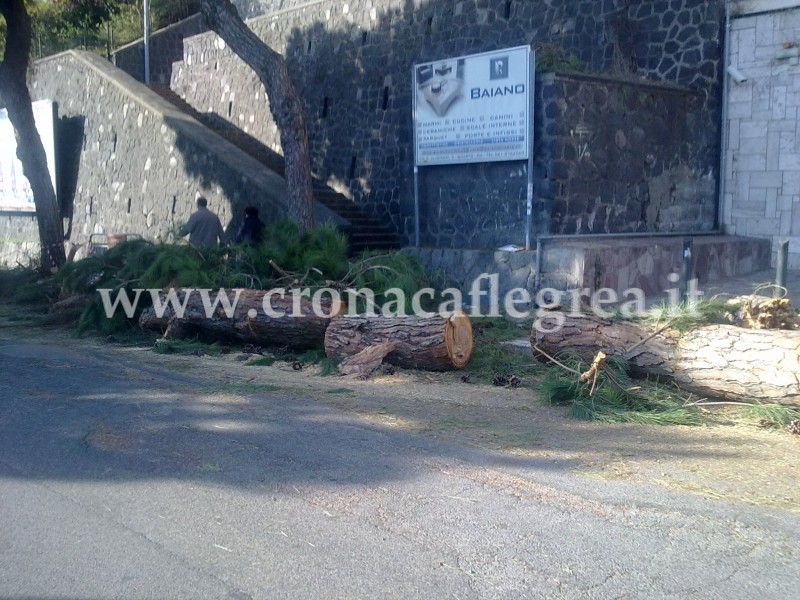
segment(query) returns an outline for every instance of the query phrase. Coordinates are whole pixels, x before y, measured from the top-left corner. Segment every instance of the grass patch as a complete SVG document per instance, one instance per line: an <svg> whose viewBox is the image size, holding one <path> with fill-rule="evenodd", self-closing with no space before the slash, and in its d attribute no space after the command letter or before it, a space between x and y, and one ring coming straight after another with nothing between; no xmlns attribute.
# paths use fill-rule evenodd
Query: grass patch
<svg viewBox="0 0 800 600"><path fill-rule="evenodd" d="M568 406L570 415L577 419L611 423L636 423L652 425L703 425L706 421L696 408L687 406L676 387L652 382L633 382L627 375L625 361L611 356L607 363L599 370L597 381L584 383L579 381L579 375L565 371L559 367L551 366L541 385L542 400L552 405ZM576 357L563 357L562 363L580 373L586 372L590 366Z"/></svg>
<svg viewBox="0 0 800 600"><path fill-rule="evenodd" d="M494 343L479 343L476 339L476 344L469 362L465 370L469 374L472 381L476 383L489 383L498 375L507 376L515 375L523 379L542 374L546 368L533 359L532 355L526 355Z"/></svg>
<svg viewBox="0 0 800 600"><path fill-rule="evenodd" d="M275 357L268 355L255 359L246 361L246 366L272 366L276 361Z"/></svg>
<svg viewBox="0 0 800 600"><path fill-rule="evenodd" d="M327 390L326 393L329 394L335 395L338 394L347 394L354 393L354 390L347 388L333 388L335 389Z"/></svg>
<svg viewBox="0 0 800 600"><path fill-rule="evenodd" d="M324 347L321 347L307 350L298 356L297 360L304 364L317 364L327 358Z"/></svg>
<svg viewBox="0 0 800 600"><path fill-rule="evenodd" d="M786 428L791 422L800 420L800 409L785 406L776 404L756 404L742 411L748 419L756 422L760 427L777 430Z"/></svg>
<svg viewBox="0 0 800 600"><path fill-rule="evenodd" d="M532 321L525 321L521 323L515 323L502 317L470 317L476 344L481 343L487 343L507 341L529 336L531 331Z"/></svg>
<svg viewBox="0 0 800 600"><path fill-rule="evenodd" d="M158 339L154 344L153 348L156 353L161 354L181 354L185 355L189 354L206 355L216 356L221 354L220 345L217 343L210 344L201 342L194 340L170 340Z"/></svg>
<svg viewBox="0 0 800 600"><path fill-rule="evenodd" d="M507 376L515 375L521 378L530 377L544 371L544 367L534 360L531 353L522 353L500 344L502 343L529 336L532 322L515 323L501 317L478 317L471 319L473 329L474 345L473 352L465 371L469 374L472 381L478 383L489 383L498 375Z"/></svg>
<svg viewBox="0 0 800 600"><path fill-rule="evenodd" d="M344 356L337 356L333 357L327 357L323 359L318 363L319 369L319 375L324 377L340 373L338 370L338 365L344 360Z"/></svg>

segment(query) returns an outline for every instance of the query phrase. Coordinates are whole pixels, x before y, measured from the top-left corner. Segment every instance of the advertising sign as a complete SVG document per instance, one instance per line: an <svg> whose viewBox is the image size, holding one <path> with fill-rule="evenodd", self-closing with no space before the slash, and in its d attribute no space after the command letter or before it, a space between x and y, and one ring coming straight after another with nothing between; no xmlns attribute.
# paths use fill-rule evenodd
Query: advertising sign
<svg viewBox="0 0 800 600"><path fill-rule="evenodd" d="M22 164L16 157L17 146L14 131L5 109L0 109L0 211L24 211L35 212L35 207L33 195L29 182L23 174ZM48 168L53 184L54 190L58 190L56 183L54 112L54 105L51 100L33 102L34 120L46 152Z"/></svg>
<svg viewBox="0 0 800 600"><path fill-rule="evenodd" d="M531 50L525 46L415 65L413 69L415 157L415 165L428 165L520 160L527 159L530 151L532 86L531 75Z"/></svg>

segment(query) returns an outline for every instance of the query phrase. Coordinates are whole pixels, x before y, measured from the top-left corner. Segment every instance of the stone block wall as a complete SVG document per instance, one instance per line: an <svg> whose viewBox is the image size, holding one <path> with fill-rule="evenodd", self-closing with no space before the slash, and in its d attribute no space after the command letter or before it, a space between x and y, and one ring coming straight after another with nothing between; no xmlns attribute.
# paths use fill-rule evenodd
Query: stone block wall
<svg viewBox="0 0 800 600"><path fill-rule="evenodd" d="M209 31L201 15L197 14L164 28L155 33L150 39L150 82L162 85L169 85L171 77L173 62L183 60L183 40L188 37ZM139 81L144 81L144 49L141 41L137 41L120 48L113 53L112 58L115 65Z"/></svg>
<svg viewBox="0 0 800 600"><path fill-rule="evenodd" d="M37 266L39 262L39 252L40 248L38 228L35 216L31 214L10 213L0 216L0 266L15 267L19 265L26 266Z"/></svg>
<svg viewBox="0 0 800 600"><path fill-rule="evenodd" d="M684 231L706 231L714 228L716 215L716 182L710 166L714 164L717 144L699 133L706 124L703 116L704 95L684 88L592 76L548 74L537 79L535 175L538 231L561 234Z"/></svg>
<svg viewBox="0 0 800 600"><path fill-rule="evenodd" d="M658 227L684 227L704 230L714 225L707 210L690 208L691 199L704 192L703 207L714 197L699 172L715 183L717 160L700 160L714 155L718 146L718 82L723 0L663 0L635 3L619 0L552 0L545 2L478 0L355 0L348 2L323 0L301 3L289 0L236 3L243 15L253 15L263 11L280 11L250 21L251 28L269 45L283 54L305 103L314 173L411 240L414 229L411 67L414 63L512 46L531 45L544 54L558 48L578 58L594 72L610 72L691 86L702 92L702 108L694 112L692 136L686 142L702 149L681 151L688 169L665 163L656 168L671 201L675 187L687 214L662 212ZM524 241L524 201L527 179L525 162L424 168L421 179L422 243L447 247L487 247ZM281 150L277 130L268 112L268 101L258 80L214 33L185 39L183 60L172 65L171 87L197 109L228 120L275 150ZM624 225L609 225L623 231L641 229L641 213L630 208L626 200ZM640 190L624 179L626 199ZM612 189L606 205L614 205L622 192ZM559 198L542 198L541 212ZM577 229L576 219L562 230Z"/></svg>
<svg viewBox="0 0 800 600"><path fill-rule="evenodd" d="M208 197L210 208L218 214L224 225L237 225L247 204L258 204L266 221L285 216L285 183L282 178L263 169L256 161L180 112L158 96L103 59L91 53L70 51L37 63L31 87L33 99L50 99L56 102L62 123L69 123L73 143L60 144L59 162L70 167L60 173L62 180L71 183L60 190L70 244L82 245L95 233L122 232L138 233L151 240L172 240L175 229L185 222L195 207L195 199L198 194ZM3 234L2 259L9 265L35 250L30 241L38 239L30 216L9 215L0 217L0 230Z"/></svg>
<svg viewBox="0 0 800 600"><path fill-rule="evenodd" d="M789 267L800 270L800 140L800 9L799 1L794 9L740 15L732 20L729 50L729 64L736 66L748 79L738 84L732 77L729 82L728 142L725 154L725 192L723 202L723 223L729 233L770 239L773 243L773 265L778 239L789 239ZM751 10L768 8L768 1Z"/></svg>

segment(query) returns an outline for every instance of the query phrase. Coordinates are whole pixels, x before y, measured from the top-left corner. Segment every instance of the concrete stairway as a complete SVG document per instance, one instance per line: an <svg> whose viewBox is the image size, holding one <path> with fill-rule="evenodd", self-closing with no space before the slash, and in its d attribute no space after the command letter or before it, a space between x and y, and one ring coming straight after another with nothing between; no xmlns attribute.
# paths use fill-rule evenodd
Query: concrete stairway
<svg viewBox="0 0 800 600"><path fill-rule="evenodd" d="M315 177L313 183L315 200L351 223L351 228L345 232L348 238L351 253L357 253L364 250L395 249L400 247L399 239L386 225L370 216L359 206ZM167 86L151 85L150 88L181 111L189 115L257 160L266 168L282 176L286 173L284 157L275 152L255 138L237 128L216 114L199 112L181 98Z"/></svg>

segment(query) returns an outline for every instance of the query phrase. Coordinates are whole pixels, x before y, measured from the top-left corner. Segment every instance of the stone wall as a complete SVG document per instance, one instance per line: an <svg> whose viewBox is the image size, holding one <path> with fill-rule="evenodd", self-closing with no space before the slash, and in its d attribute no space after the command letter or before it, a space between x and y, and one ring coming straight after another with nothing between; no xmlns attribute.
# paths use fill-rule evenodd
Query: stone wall
<svg viewBox="0 0 800 600"><path fill-rule="evenodd" d="M36 218L31 214L7 213L0 216L0 266L14 267L19 265L26 266L37 266L39 262L39 251L40 247L38 229Z"/></svg>
<svg viewBox="0 0 800 600"><path fill-rule="evenodd" d="M710 167L716 160L716 144L698 133L706 125L703 113L704 95L678 87L581 75L549 75L538 78L537 91L535 173L538 231L562 234L685 231L701 231L714 229L716 213L716 182Z"/></svg>
<svg viewBox="0 0 800 600"><path fill-rule="evenodd" d="M715 173L719 114L717 100L723 1L663 0L642 3L619 0L552 0L546 2L470 0L318 1L305 3L273 1L236 3L245 16L275 10L281 11L249 22L254 31L273 48L283 53L305 103L314 173L395 228L407 240L413 236L413 159L411 117L411 68L414 63L511 46L532 45L545 57L558 49L579 59L592 71L668 82L696 88L702 95L702 108L693 112L692 135L685 141L699 148L682 150L680 164L661 163L652 171L654 178L664 173L662 198L673 199L672 188L688 187L677 207L648 219L631 208L630 198L645 188L629 187L633 174L604 188L602 203L612 207L624 195L626 221L611 223L604 231L630 231L645 227L705 230L715 225L706 205L714 202ZM527 178L526 163L498 163L430 168L422 170L422 243L450 247L481 247L524 242L524 200ZM183 61L172 65L171 87L198 110L211 112L231 122L274 149L280 150L277 130L268 112L268 102L259 81L215 34L205 34L186 39ZM549 201L560 201L556 185L538 206L546 212ZM553 230L577 230L577 219ZM702 210L691 208L692 199L702 197ZM603 114L591 127L598 131L603 124Z"/></svg>
<svg viewBox="0 0 800 600"><path fill-rule="evenodd" d="M196 195L206 195L211 209L218 213L223 224L237 224L246 204L259 205L266 220L285 215L285 183L282 178L263 169L256 161L180 112L155 94L103 59L91 53L71 51L36 63L31 90L34 99L50 99L56 102L60 118L59 141L61 172L60 200L67 220L68 244L83 245L93 233L132 232L154 240L171 240L175 229L186 221L194 208ZM6 265L25 259L25 254L36 251L30 240L36 238L31 216L8 215L0 218L0 230L3 234L1 255Z"/></svg>
<svg viewBox="0 0 800 600"><path fill-rule="evenodd" d="M164 28L152 35L150 39L150 82L168 86L171 78L173 62L183 60L183 40L188 37L209 31L201 15L197 14ZM140 40L117 49L112 55L113 63L139 81L144 81L144 48Z"/></svg>
<svg viewBox="0 0 800 600"><path fill-rule="evenodd" d="M739 16L732 20L729 50L729 64L736 66L747 79L738 83L731 77L729 81L728 143L725 154L725 192L723 202L723 222L728 233L767 238L773 241L773 264L778 239L789 239L789 266L793 269L800 269L800 145L798 141L798 119L800 115L800 6L794 9ZM753 11L769 7L761 4L751 7Z"/></svg>
<svg viewBox="0 0 800 600"><path fill-rule="evenodd" d="M419 260L425 270L430 273L436 273L443 285L458 288L465 296L465 301L470 301L466 298L477 279L486 274L497 275L497 290L501 299L510 291L516 289L525 289L534 298L535 288L536 251L513 252L494 250L433 248L421 248L407 247L403 251ZM479 289L489 290L489 284L485 276L479 284ZM484 296L481 301L488 302L488 297Z"/></svg>

